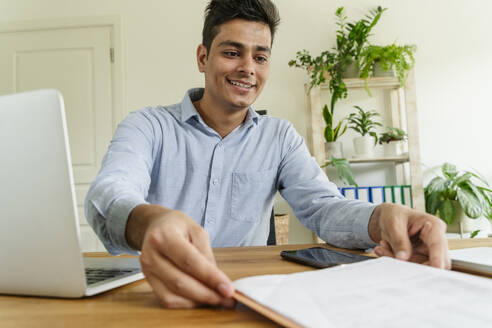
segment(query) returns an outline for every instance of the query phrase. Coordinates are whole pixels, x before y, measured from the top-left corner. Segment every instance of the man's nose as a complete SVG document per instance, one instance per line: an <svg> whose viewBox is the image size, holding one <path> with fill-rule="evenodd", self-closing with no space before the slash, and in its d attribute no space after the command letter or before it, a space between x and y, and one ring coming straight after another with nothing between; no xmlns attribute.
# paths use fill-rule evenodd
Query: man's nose
<svg viewBox="0 0 492 328"><path fill-rule="evenodd" d="M254 59L248 56L242 58L239 68L239 71L248 75L254 75Z"/></svg>

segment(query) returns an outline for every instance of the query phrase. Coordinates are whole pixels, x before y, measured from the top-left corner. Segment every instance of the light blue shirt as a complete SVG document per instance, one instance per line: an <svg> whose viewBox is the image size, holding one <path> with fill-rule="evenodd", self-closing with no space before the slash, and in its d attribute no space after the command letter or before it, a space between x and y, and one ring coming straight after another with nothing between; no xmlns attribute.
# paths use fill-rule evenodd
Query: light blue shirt
<svg viewBox="0 0 492 328"><path fill-rule="evenodd" d="M368 221L376 205L360 201L345 199L311 156L302 138L287 120L259 115L250 107L244 122L224 138L204 123L192 103L202 97L204 89L190 89L181 103L165 107L161 106L147 108L133 112L119 125L103 160L101 170L90 188L85 201L85 211L89 222L109 252L116 255L123 252L136 253L128 246L125 236L125 229L129 214L139 204L159 204L169 208L183 211L208 232L213 247L265 245L269 234L269 222L275 194L277 189L287 201L300 221L324 240L334 245L347 248L367 248L375 245L368 235Z"/></svg>

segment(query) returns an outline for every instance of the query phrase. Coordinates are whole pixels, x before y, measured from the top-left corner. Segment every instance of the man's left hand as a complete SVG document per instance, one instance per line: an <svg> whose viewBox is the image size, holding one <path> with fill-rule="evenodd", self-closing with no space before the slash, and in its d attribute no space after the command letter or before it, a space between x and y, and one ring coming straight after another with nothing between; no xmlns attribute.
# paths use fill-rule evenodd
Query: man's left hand
<svg viewBox="0 0 492 328"><path fill-rule="evenodd" d="M441 220L435 216L405 207L400 205L384 203L377 206L372 215L369 222L369 234L372 240L380 245L375 248L375 253L379 256L388 256L403 260L428 264L434 267L441 268L450 269L451 265L449 257L447 240L445 236L446 224Z"/></svg>

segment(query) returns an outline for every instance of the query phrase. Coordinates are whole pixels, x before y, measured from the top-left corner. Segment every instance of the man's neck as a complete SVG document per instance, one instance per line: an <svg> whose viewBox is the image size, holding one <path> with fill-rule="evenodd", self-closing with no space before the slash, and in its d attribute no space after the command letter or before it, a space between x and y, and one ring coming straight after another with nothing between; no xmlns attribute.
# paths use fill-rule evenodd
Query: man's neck
<svg viewBox="0 0 492 328"><path fill-rule="evenodd" d="M193 104L203 120L209 127L213 129L223 138L225 137L237 127L244 122L248 112L248 108L240 109L225 108L210 100L210 99L205 92L203 96L200 100L193 102Z"/></svg>

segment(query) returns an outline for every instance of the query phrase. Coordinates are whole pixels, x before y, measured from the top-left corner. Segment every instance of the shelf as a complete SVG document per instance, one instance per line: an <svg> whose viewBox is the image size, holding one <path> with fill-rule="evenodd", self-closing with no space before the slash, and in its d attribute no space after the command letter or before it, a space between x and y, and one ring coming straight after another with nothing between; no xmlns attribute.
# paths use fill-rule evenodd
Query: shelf
<svg viewBox="0 0 492 328"><path fill-rule="evenodd" d="M367 78L367 84L370 89L377 89L375 88L384 89L398 89L401 87L399 81L397 77L376 77L374 78ZM348 90L349 89L364 89L366 84L366 80L359 78L349 78L344 80ZM323 91L329 88L328 83L325 83L320 86Z"/></svg>
<svg viewBox="0 0 492 328"><path fill-rule="evenodd" d="M351 163L374 163L389 162L400 163L404 163L409 161L409 154L407 153L401 154L403 155L392 157L384 157L364 158L352 158L347 160Z"/></svg>
<svg viewBox="0 0 492 328"><path fill-rule="evenodd" d="M401 86L397 77L378 77L365 79L353 78L344 79L349 95L353 91L363 92L365 88L376 91L380 90L385 91L385 98L382 102L384 106L389 107L387 118L392 126L405 130L408 135L408 152L399 156L391 157L377 156L369 158L352 158L347 161L355 166L365 163L369 164L388 163L391 168L384 168L394 172L397 184L411 185L412 191L412 201L414 208L422 211L425 210L425 205L420 158L417 110L416 105L415 73L412 69L408 74L405 86ZM311 89L309 83L305 85L305 89L309 114L307 140L311 153L319 163L326 163L324 131L325 127L322 110L326 96L329 92L329 79L326 83ZM358 95L359 99L365 95ZM408 162L408 165L400 165Z"/></svg>

